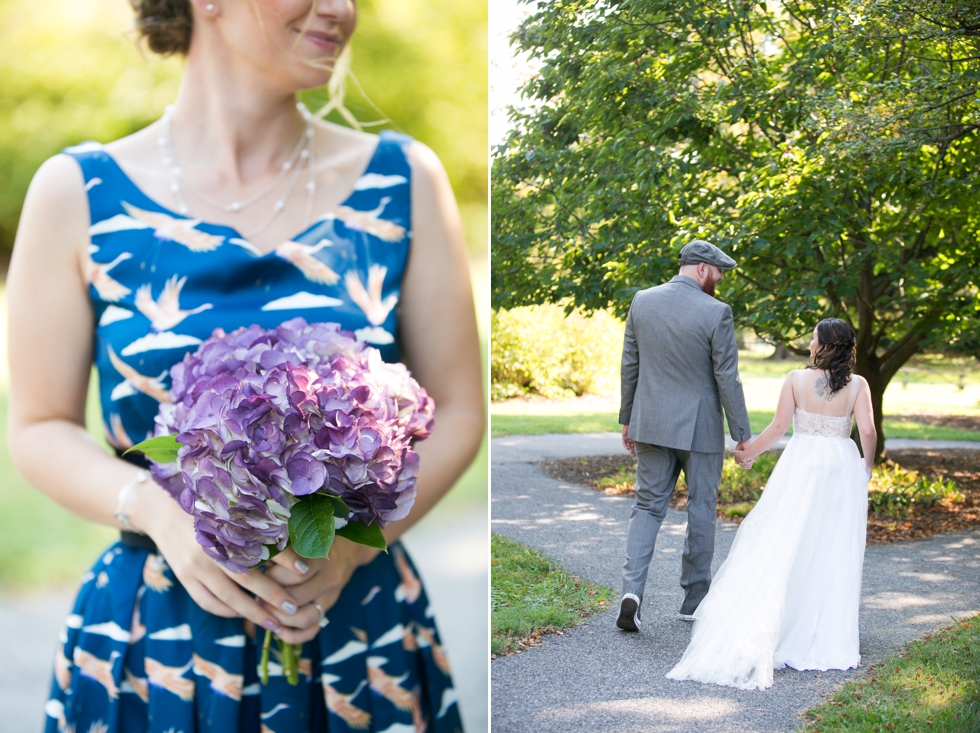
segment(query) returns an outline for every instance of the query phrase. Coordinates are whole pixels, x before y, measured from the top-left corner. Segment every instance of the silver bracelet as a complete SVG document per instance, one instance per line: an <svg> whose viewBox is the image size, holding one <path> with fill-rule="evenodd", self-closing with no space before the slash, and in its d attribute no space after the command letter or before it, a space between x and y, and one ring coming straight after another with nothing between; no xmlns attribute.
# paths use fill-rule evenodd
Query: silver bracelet
<svg viewBox="0 0 980 733"><path fill-rule="evenodd" d="M126 508L136 500L135 491L137 486L148 480L150 476L150 472L145 469L141 469L137 474L133 481L123 486L119 492L119 503L114 515L117 521L121 524L129 531L137 534L144 535L145 533L133 526L129 519Z"/></svg>

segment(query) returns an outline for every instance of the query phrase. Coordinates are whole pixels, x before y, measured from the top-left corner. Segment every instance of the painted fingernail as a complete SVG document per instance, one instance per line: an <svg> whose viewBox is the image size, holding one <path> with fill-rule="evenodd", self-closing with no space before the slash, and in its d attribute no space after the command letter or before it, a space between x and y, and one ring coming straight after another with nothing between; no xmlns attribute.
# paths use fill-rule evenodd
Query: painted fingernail
<svg viewBox="0 0 980 733"><path fill-rule="evenodd" d="M262 626L268 630L273 631L279 631L279 626L275 620L269 619L263 622Z"/></svg>
<svg viewBox="0 0 980 733"><path fill-rule="evenodd" d="M294 615L297 611L297 606L289 601L284 601L281 605L282 610L289 615Z"/></svg>
<svg viewBox="0 0 980 733"><path fill-rule="evenodd" d="M297 571L302 574L305 574L309 571L310 567L308 563L301 559L299 559L294 562L294 566Z"/></svg>

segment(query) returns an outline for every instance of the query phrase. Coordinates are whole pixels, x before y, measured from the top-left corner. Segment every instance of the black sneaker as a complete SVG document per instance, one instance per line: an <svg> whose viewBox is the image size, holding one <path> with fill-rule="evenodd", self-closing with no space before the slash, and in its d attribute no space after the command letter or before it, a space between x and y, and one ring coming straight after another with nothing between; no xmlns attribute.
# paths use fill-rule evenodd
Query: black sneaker
<svg viewBox="0 0 980 733"><path fill-rule="evenodd" d="M632 593L625 593L621 599L620 612L616 622L617 627L626 631L633 632L639 632L641 623L640 620L640 600L638 596Z"/></svg>

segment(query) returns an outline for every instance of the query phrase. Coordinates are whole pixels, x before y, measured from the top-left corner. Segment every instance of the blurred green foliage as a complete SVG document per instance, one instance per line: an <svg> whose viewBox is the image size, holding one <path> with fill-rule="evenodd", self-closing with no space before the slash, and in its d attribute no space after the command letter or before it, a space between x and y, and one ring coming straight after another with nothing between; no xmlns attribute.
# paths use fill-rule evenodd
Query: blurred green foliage
<svg viewBox="0 0 980 733"><path fill-rule="evenodd" d="M618 385L623 329L623 323L605 311L599 310L587 317L579 311L573 311L566 315L562 305L541 305L494 311L491 316L491 399L503 399L524 394L536 394L551 398L580 396L584 393L606 394L614 391Z"/></svg>
<svg viewBox="0 0 980 733"><path fill-rule="evenodd" d="M176 95L183 63L179 58L162 59L137 47L135 35L129 31L133 15L126 0L75 3L68 0L0 0L0 173L0 260L9 257L26 189L40 163L66 146L86 140L107 142L133 132L156 120ZM487 11L485 3L456 3L449 0L359 0L360 24L354 39L354 72L365 92L382 113L374 110L351 83L347 105L359 120L390 119L386 126L407 133L432 147L446 166L461 205L471 251L478 253L486 249L487 143ZM316 93L308 94L315 105Z"/></svg>

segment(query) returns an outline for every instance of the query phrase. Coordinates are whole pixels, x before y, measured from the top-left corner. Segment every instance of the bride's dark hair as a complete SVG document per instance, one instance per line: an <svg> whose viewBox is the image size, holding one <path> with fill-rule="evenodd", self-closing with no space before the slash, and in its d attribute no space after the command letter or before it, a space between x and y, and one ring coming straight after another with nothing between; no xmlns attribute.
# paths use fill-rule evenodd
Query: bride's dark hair
<svg viewBox="0 0 980 733"><path fill-rule="evenodd" d="M827 371L831 393L836 393L850 382L856 359L855 333L851 325L842 319L830 318L819 322L816 327L819 349L812 362L806 365L806 369L818 369Z"/></svg>

